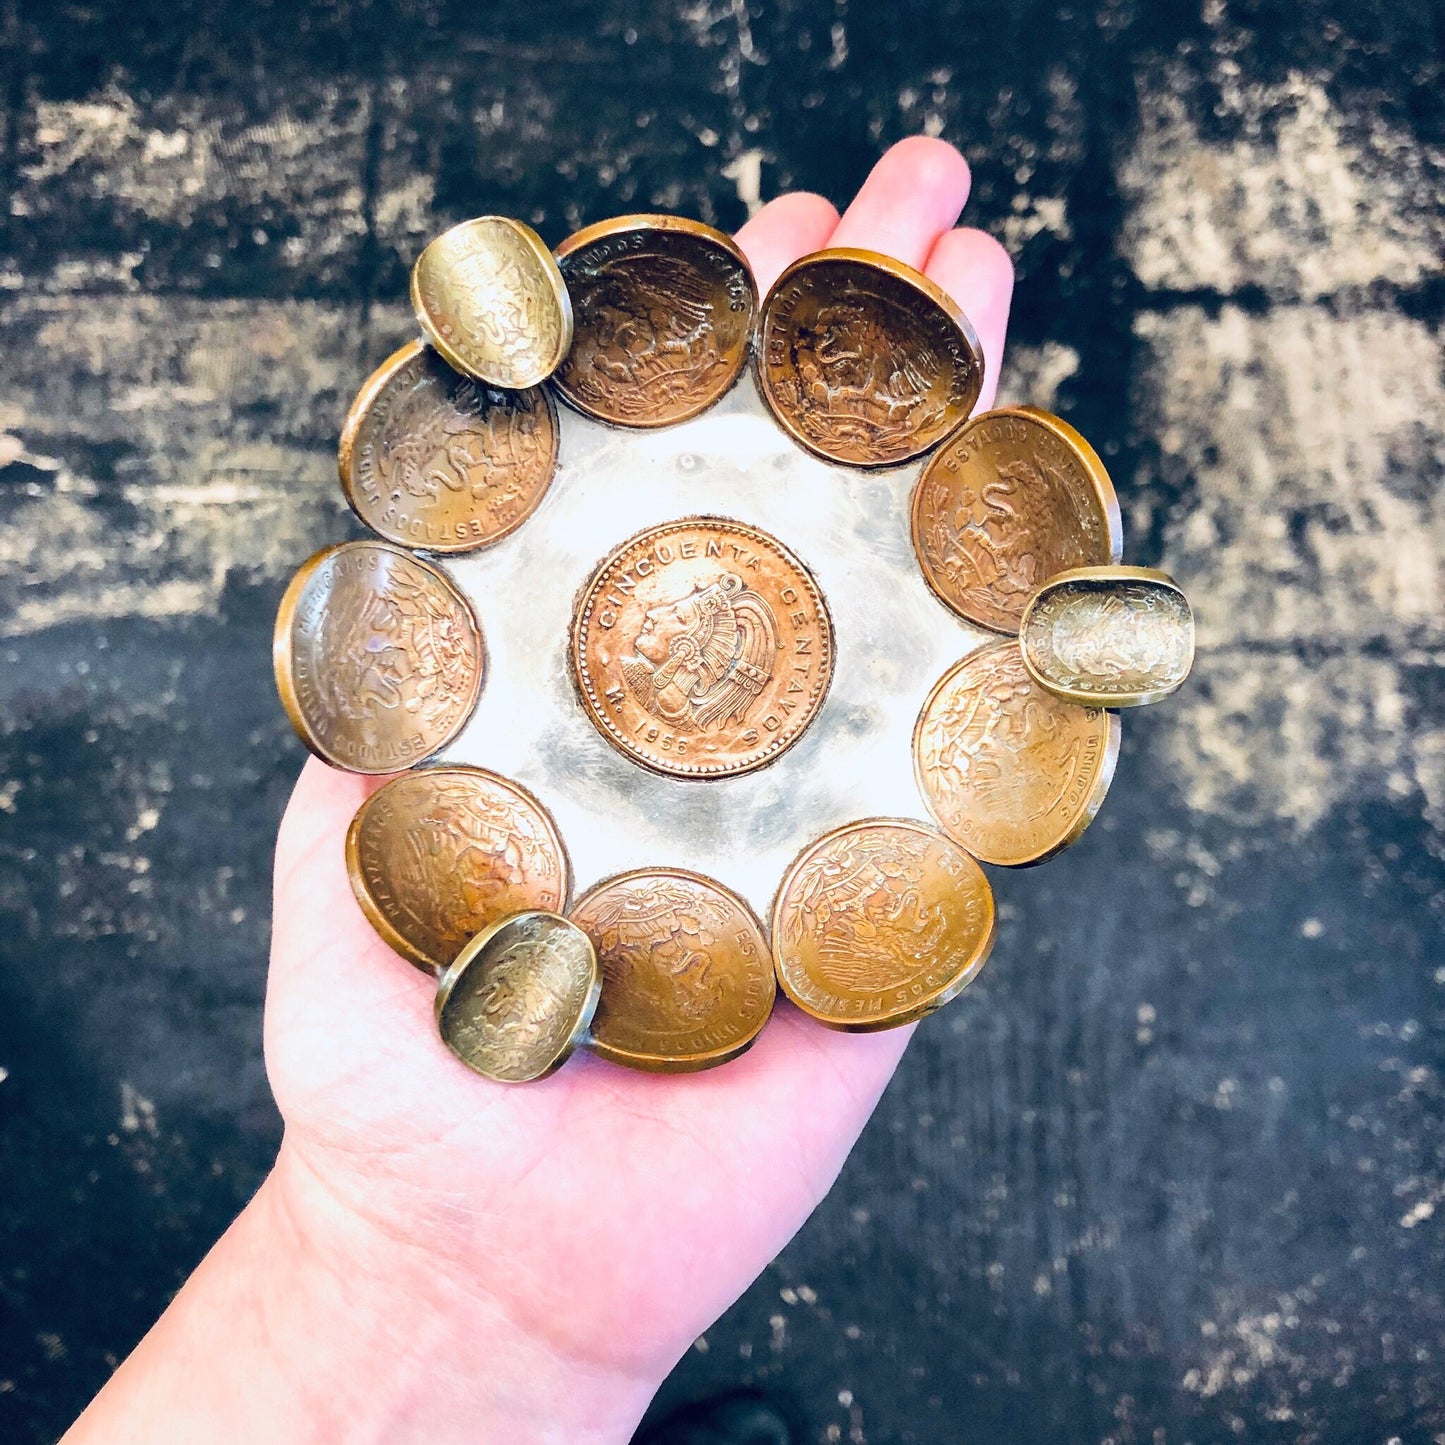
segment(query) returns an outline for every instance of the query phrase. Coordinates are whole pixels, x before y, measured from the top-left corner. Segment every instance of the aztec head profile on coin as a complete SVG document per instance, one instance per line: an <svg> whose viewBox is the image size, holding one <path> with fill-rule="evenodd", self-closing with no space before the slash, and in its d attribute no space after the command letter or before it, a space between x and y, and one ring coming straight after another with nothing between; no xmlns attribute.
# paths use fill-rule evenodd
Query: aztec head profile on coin
<svg viewBox="0 0 1445 1445"><path fill-rule="evenodd" d="M746 772L776 758L802 735L821 707L832 676L834 653L832 624L821 592L803 563L774 538L756 528L724 518L698 517L653 527L627 540L603 561L579 598L572 626L572 665L583 705L596 727L625 754L654 771L682 778L720 777Z"/></svg>

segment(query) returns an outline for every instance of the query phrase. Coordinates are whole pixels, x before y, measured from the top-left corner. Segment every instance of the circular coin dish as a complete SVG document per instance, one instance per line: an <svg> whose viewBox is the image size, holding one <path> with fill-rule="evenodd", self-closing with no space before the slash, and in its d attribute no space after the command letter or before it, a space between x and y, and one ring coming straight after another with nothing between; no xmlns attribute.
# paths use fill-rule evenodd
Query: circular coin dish
<svg viewBox="0 0 1445 1445"><path fill-rule="evenodd" d="M570 353L540 391L516 394L450 374L435 353L400 352L366 384L346 424L341 468L349 500L390 549L409 544L468 601L485 639L485 675L469 719L407 779L444 763L452 805L375 798L353 832L352 879L380 933L416 964L444 968L413 940L439 936L426 914L499 923L511 907L544 907L501 955L496 934L443 978L454 1015L479 958L506 983L529 938L552 929L545 969L560 977L573 940L551 919L567 915L589 932L598 954L608 1059L674 1073L729 1060L754 1037L774 998L739 963L766 946L788 997L827 1025L860 1030L913 1021L954 996L982 967L993 939L993 895L976 860L1029 864L1077 837L1102 801L1118 744L1118 717L1063 700L1022 664L1017 636L1000 641L1050 571L1119 561L1118 507L1101 462L1071 428L1035 412L1004 412L997 428L964 427L982 384L982 354L969 322L948 298L900 263L856 251L803 258L761 299L733 243L697 224L636 216L590 228L558 249L572 329ZM505 1008L486 993L447 1040L465 1036L493 1077L540 1076L592 1019L576 979L537 1059L484 1040L487 1018L543 1012L547 989ZM434 684L406 658L392 660L393 695L349 701L351 711L421 708ZM347 634L363 660L405 647L383 602ZM466 277L513 278L506 317L529 314L513 257L479 257L469 239ZM510 782L527 808L525 828L464 801L500 798ZM533 810L546 810L561 845L545 879L527 873L548 832ZM428 248L425 296L449 297L444 251ZM1095 747L1086 781L1072 775L1082 745ZM466 315L485 307L484 286L472 280ZM677 880L718 890L702 907ZM992 575L1009 588L1005 602L987 605ZM524 344L490 337L504 355L530 354ZM480 878L463 903L438 894ZM467 355L467 337L450 330L446 349ZM355 849L374 832L378 840L365 867ZM991 665L959 668L984 646ZM652 971L623 987L619 969Z"/></svg>

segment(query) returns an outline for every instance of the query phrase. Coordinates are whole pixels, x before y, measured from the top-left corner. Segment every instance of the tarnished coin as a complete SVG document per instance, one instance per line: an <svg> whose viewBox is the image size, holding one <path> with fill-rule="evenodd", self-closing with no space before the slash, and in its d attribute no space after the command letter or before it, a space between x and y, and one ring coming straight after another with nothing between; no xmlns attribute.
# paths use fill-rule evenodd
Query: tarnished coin
<svg viewBox="0 0 1445 1445"><path fill-rule="evenodd" d="M619 546L603 561L579 597L572 627L572 663L583 705L598 729L625 754L654 771L684 778L720 777L746 772L774 759L799 738L823 703L834 665L833 628L822 594L802 562L766 532L722 517L695 517L646 529Z"/></svg>
<svg viewBox="0 0 1445 1445"><path fill-rule="evenodd" d="M570 300L554 258L536 233L522 222L499 216L487 216L459 223L429 243L413 266L410 297L417 319L429 340L453 367L481 381L516 390L537 385L553 373L569 349L573 332Z"/></svg>
<svg viewBox="0 0 1445 1445"><path fill-rule="evenodd" d="M782 990L799 1007L828 1026L855 1031L872 1031L916 1021L956 996L981 970L992 948L996 925L994 901L987 878L971 856L932 828L908 819L869 819L835 829L807 847L785 875L775 901L772 930L775 965Z"/></svg>
<svg viewBox="0 0 1445 1445"><path fill-rule="evenodd" d="M776 990L771 955L760 926L746 903L712 880L682 869L632 871L599 884L578 901L569 916L592 938L602 973L602 994L591 1028L590 1048L602 1058L650 1072L684 1072L705 1069L735 1058L753 1042L771 1013Z"/></svg>
<svg viewBox="0 0 1445 1445"><path fill-rule="evenodd" d="M758 376L763 397L784 428L808 449L828 459L863 467L896 465L929 450L966 419L978 399L983 384L984 356L975 331L962 310L944 291L912 268L874 252L840 248L807 255L784 271L763 303L759 336Z"/></svg>
<svg viewBox="0 0 1445 1445"><path fill-rule="evenodd" d="M542 387L506 390L463 377L422 341L414 341L397 351L366 382L348 412L340 438L339 469L343 492L358 517L382 537L405 546L447 553L470 551L502 538L520 526L542 500L556 468L559 429L554 405Z"/></svg>
<svg viewBox="0 0 1445 1445"><path fill-rule="evenodd" d="M560 1067L586 1035L600 994L600 975L593 947L585 932L563 918L546 912L530 911L503 917L468 943L441 976L435 1001L435 1013L442 1040L468 1067L496 1081L512 1083L540 1079Z"/></svg>
<svg viewBox="0 0 1445 1445"><path fill-rule="evenodd" d="M746 258L729 237L711 227L672 216L632 215L586 227L565 240L555 252L574 307L573 345L553 379L559 392L576 409L611 424L659 428L704 412L731 388L746 363L757 302L756 286Z"/></svg>
<svg viewBox="0 0 1445 1445"><path fill-rule="evenodd" d="M461 732L474 708L483 682L484 654L480 627L468 601L440 571L396 545L363 540L322 549L301 566L283 596L275 625L273 659L278 689L290 719L307 747L331 765L357 772L379 774L407 769L443 748Z"/></svg>
<svg viewBox="0 0 1445 1445"><path fill-rule="evenodd" d="M925 802L946 833L984 862L1013 866L1041 862L1077 840L1099 809L1112 778L1120 741L1119 719L1108 711L1066 703L1037 685L1026 670L1017 640L1009 639L977 650L950 669L933 688L914 727L913 750L916 777Z"/></svg>
<svg viewBox="0 0 1445 1445"><path fill-rule="evenodd" d="M393 779L368 798L356 813L346 838L346 860L352 888L364 913L386 943L411 962L439 974L468 941L504 915L522 911L562 912L568 896L568 867L564 848L552 819L533 796L517 784L480 768L448 766L416 770Z"/></svg>
<svg viewBox="0 0 1445 1445"><path fill-rule="evenodd" d="M1145 705L1169 696L1181 686L1193 665L1194 617L1182 591L1169 575L1153 569L1115 566L1075 569L1055 576L1034 594L1024 612L1019 638L1026 668L1037 683L1064 700L1085 706L1118 708Z"/></svg>
<svg viewBox="0 0 1445 1445"><path fill-rule="evenodd" d="M1066 569L1117 562L1123 551L1119 506L1107 471L1089 444L1067 422L1031 407L994 410L971 419L929 460L915 488L912 507L912 540L926 581L944 603L965 619L991 629L1015 634L1031 593L1049 577Z"/></svg>

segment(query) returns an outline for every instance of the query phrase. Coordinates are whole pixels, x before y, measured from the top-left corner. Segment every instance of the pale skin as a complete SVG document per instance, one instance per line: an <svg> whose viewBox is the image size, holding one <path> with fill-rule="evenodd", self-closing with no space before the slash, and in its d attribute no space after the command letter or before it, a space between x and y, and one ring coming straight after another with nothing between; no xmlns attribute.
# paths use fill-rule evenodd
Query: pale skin
<svg viewBox="0 0 1445 1445"><path fill-rule="evenodd" d="M783 1002L750 1052L715 1072L681 1077L642 1075L581 1055L544 1082L507 1087L473 1075L436 1040L432 981L394 955L374 934L351 897L342 842L355 808L382 781L341 773L313 760L304 767L280 829L275 862L273 943L265 1016L265 1060L286 1131L273 1172L161 1318L65 1437L67 1445L229 1441L289 1445L476 1445L621 1445L671 1366L777 1254L829 1188L899 1061L912 1030L854 1036L824 1030ZM885 154L842 217L822 197L796 192L769 203L737 234L764 290L797 257L830 244L876 249L922 269L965 308L985 347L988 381L979 407L992 404L1014 279L1007 253L984 232L956 225L970 189L967 163L945 142L916 137Z"/></svg>

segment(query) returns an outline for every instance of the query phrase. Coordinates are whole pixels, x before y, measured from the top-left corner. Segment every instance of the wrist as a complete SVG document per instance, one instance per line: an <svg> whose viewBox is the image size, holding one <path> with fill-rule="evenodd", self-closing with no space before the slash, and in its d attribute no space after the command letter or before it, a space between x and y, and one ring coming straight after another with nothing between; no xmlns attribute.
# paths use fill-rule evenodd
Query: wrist
<svg viewBox="0 0 1445 1445"><path fill-rule="evenodd" d="M556 1441L574 1445L626 1445L664 1372L633 1375L573 1356L518 1322L520 1312L488 1288L489 1259L460 1261L406 1217L382 1218L355 1209L297 1149L284 1147L257 1200L264 1212L264 1236L283 1266L266 1271L290 1298L304 1281L307 1339L315 1342L310 1356L290 1361L296 1390L309 1395L319 1422L318 1439L366 1445L416 1440L431 1445L495 1438L519 1445Z"/></svg>
<svg viewBox="0 0 1445 1445"><path fill-rule="evenodd" d="M66 1438L65 1445L145 1440L148 1445L221 1438L272 1445L450 1445L494 1440L523 1445L626 1445L661 1377L577 1359L517 1323L514 1312L485 1288L486 1259L464 1271L420 1238L365 1216L345 1203L296 1151L284 1146L271 1175L165 1314Z"/></svg>

